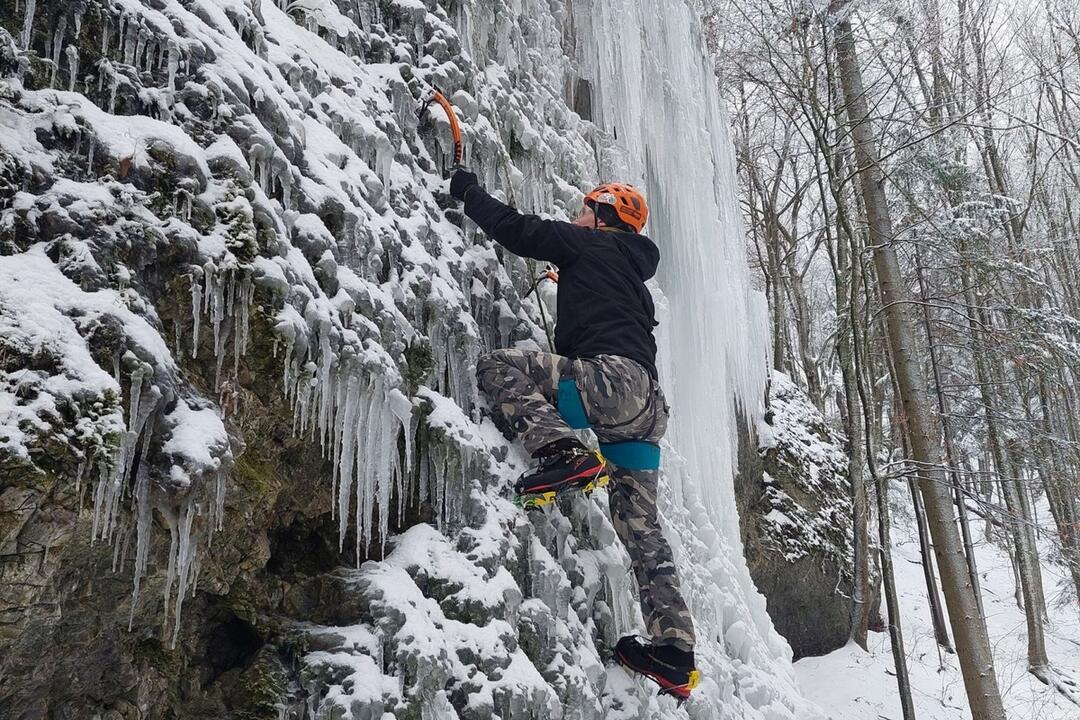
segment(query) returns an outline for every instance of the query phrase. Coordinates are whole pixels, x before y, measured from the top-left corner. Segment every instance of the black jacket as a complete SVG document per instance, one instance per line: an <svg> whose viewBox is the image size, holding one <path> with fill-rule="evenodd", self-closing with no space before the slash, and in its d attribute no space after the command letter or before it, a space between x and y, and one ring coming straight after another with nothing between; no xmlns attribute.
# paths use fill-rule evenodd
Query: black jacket
<svg viewBox="0 0 1080 720"><path fill-rule="evenodd" d="M659 260L659 249L651 240L643 235L606 229L592 229L521 213L491 197L480 186L472 186L465 193L465 213L496 241L515 254L556 264L559 268L558 317L555 333L555 349L558 354L569 357L589 357L605 354L627 357L646 367L654 378L657 374L655 364L656 347L652 329L656 324L651 296L644 283L655 274Z"/></svg>

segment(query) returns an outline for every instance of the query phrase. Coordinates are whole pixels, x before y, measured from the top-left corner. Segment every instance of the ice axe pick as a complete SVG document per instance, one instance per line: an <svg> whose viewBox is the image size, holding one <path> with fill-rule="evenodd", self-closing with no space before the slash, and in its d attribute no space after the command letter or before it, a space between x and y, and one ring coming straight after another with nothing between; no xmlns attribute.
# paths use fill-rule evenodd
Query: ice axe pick
<svg viewBox="0 0 1080 720"><path fill-rule="evenodd" d="M453 142L453 170L463 169L463 143L460 125L451 103L440 90L434 88L432 94L420 107L417 113L418 118L422 117L432 103L435 103L442 107L449 121Z"/></svg>

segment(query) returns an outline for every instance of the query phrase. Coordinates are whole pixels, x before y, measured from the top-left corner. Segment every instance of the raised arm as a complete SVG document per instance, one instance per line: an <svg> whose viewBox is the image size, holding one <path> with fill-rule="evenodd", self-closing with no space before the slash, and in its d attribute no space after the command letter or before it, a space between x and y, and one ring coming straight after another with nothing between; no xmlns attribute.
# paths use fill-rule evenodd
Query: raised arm
<svg viewBox="0 0 1080 720"><path fill-rule="evenodd" d="M451 183L451 194L465 202L465 213L498 243L517 255L554 263L561 267L566 267L575 261L580 253L581 243L586 242L585 231L569 223L543 219L535 215L523 214L490 196L476 181L475 175L459 169Z"/></svg>

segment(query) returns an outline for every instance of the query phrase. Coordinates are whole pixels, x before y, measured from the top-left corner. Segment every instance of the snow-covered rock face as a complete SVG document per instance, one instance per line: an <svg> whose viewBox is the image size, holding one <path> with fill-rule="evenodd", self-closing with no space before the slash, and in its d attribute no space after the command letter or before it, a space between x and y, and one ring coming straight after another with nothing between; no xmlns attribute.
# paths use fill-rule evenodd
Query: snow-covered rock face
<svg viewBox="0 0 1080 720"><path fill-rule="evenodd" d="M245 712L247 717L602 718L813 718L794 688L787 647L774 631L742 561L732 490L737 400L758 413L764 378L764 318L741 256L726 130L690 9L677 3L331 1L191 0L28 2L0 9L0 544L4 573L0 710L66 716L148 717ZM675 408L661 508L698 628L703 686L682 709L605 663L614 639L641 626L628 566L598 494L528 518L503 497L525 461L486 418L472 378L477 355L497 346L546 347L539 302L552 306L552 288L523 297L540 269L493 246L462 219L443 192L450 150L445 119L413 113L436 84L461 110L469 163L489 188L523 209L565 217L581 206L582 190L612 176L643 186L653 205L651 233L660 246L661 368Z"/></svg>
<svg viewBox="0 0 1080 720"><path fill-rule="evenodd" d="M762 473L741 473L736 486L743 520L741 528L751 575L766 598L776 627L791 644L796 657L824 654L846 644L850 635L850 610L852 553L851 490L843 442L808 398L786 374L773 371L770 386L771 423L757 423Z"/></svg>

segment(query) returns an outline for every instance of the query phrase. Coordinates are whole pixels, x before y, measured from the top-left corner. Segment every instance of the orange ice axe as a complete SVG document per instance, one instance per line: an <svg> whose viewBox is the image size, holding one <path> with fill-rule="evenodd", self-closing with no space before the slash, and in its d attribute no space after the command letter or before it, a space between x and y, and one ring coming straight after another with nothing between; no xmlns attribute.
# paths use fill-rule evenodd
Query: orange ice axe
<svg viewBox="0 0 1080 720"><path fill-rule="evenodd" d="M424 113L431 104L436 103L442 107L449 121L453 142L453 170L463 169L463 144L460 126L452 105L441 91L434 89L433 94L423 103L418 112L418 117L422 117Z"/></svg>

